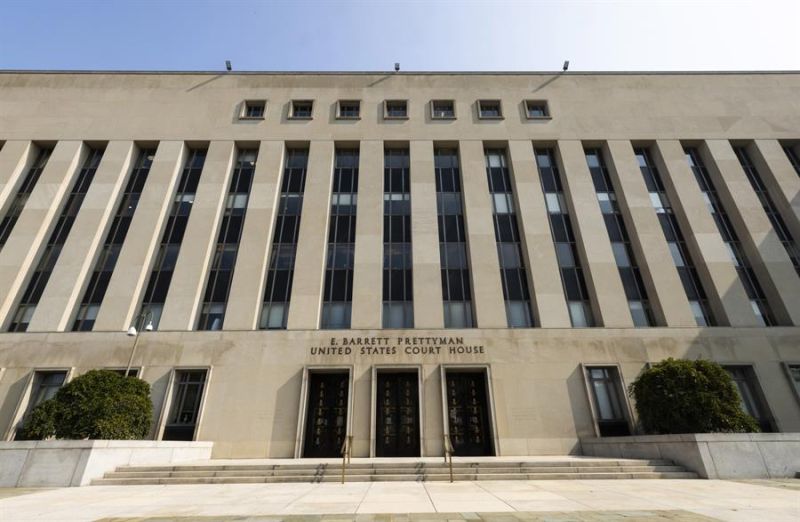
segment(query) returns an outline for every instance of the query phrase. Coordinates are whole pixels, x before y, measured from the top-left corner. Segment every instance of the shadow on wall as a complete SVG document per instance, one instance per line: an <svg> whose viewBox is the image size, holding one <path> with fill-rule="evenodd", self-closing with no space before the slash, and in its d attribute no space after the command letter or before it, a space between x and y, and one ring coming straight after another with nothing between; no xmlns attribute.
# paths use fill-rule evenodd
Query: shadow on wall
<svg viewBox="0 0 800 522"><path fill-rule="evenodd" d="M285 381L275 390L274 411L274 419L272 425L272 432L268 441L267 458L293 458L299 418L298 401L301 394L303 372L301 368L289 379ZM301 438L300 444L304 443Z"/></svg>

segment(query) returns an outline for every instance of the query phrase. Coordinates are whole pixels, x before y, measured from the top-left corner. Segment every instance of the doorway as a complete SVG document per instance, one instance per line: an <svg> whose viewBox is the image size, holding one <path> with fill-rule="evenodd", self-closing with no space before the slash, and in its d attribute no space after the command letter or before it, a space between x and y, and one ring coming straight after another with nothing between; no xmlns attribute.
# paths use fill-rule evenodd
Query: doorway
<svg viewBox="0 0 800 522"><path fill-rule="evenodd" d="M375 411L375 456L380 457L420 457L419 379L417 370L407 371L395 370L377 371Z"/></svg>

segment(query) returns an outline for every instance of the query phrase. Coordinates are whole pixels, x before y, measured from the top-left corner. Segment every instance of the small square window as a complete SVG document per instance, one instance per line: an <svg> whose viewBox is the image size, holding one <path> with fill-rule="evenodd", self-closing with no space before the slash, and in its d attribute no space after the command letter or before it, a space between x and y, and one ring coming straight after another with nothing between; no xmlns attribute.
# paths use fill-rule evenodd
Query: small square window
<svg viewBox="0 0 800 522"><path fill-rule="evenodd" d="M264 119L266 100L246 100L243 105L242 113L239 119Z"/></svg>
<svg viewBox="0 0 800 522"><path fill-rule="evenodd" d="M291 103L289 117L291 119L312 119L313 107L313 100L293 100Z"/></svg>
<svg viewBox="0 0 800 522"><path fill-rule="evenodd" d="M384 100L384 119L408 119L408 105L407 100Z"/></svg>
<svg viewBox="0 0 800 522"><path fill-rule="evenodd" d="M478 100L478 115L480 119L503 119L501 104L500 100Z"/></svg>
<svg viewBox="0 0 800 522"><path fill-rule="evenodd" d="M455 105L453 100L431 100L431 119L456 119L455 110Z"/></svg>
<svg viewBox="0 0 800 522"><path fill-rule="evenodd" d="M525 100L525 107L526 117L529 119L549 119L550 115L547 102L542 100Z"/></svg>
<svg viewBox="0 0 800 522"><path fill-rule="evenodd" d="M360 119L360 100L339 100L337 106L337 119Z"/></svg>

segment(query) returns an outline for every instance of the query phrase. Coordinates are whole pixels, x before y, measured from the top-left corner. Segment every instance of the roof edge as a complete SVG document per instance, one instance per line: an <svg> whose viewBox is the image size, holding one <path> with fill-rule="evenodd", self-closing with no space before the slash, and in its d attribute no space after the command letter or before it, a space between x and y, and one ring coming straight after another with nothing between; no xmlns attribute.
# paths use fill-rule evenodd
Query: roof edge
<svg viewBox="0 0 800 522"><path fill-rule="evenodd" d="M30 74L121 75L241 75L246 76L257 75L280 76L359 76L386 75L411 76L457 76L461 75L488 76L568 75L572 76L593 75L745 75L800 74L800 70L722 70L662 71L481 71L324 71L232 71L190 70L182 71L166 70L81 70L0 69L0 74Z"/></svg>

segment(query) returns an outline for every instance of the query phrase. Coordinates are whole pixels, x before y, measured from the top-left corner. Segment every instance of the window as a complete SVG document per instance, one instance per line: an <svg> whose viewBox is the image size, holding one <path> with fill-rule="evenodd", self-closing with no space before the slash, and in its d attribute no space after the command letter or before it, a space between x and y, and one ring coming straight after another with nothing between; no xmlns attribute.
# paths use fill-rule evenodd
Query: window
<svg viewBox="0 0 800 522"><path fill-rule="evenodd" d="M799 145L784 144L783 149L790 163L794 169L798 176L800 176L800 156L797 151Z"/></svg>
<svg viewBox="0 0 800 522"><path fill-rule="evenodd" d="M0 251L3 248L26 204L28 199L40 177L53 150L46 148L40 148L36 159L29 169L24 178L8 208L7 214L0 222Z"/></svg>
<svg viewBox="0 0 800 522"><path fill-rule="evenodd" d="M503 117L500 100L478 100L477 104L478 112L479 119L502 119Z"/></svg>
<svg viewBox="0 0 800 522"><path fill-rule="evenodd" d="M431 119L456 119L455 109L455 105L453 100L431 100Z"/></svg>
<svg viewBox="0 0 800 522"><path fill-rule="evenodd" d="M359 149L340 149L335 150L332 197L331 202L327 256L323 300L321 329L345 329L350 327L354 268L353 263L353 254L355 243L356 215L356 196L358 191L359 159Z"/></svg>
<svg viewBox="0 0 800 522"><path fill-rule="evenodd" d="M513 202L513 187L511 181L511 174L507 164L505 151L501 149L485 149L486 170L489 189L493 202L493 219L500 269L500 273L509 327L530 327L534 325L527 271L524 265L520 234Z"/></svg>
<svg viewBox="0 0 800 522"><path fill-rule="evenodd" d="M263 305L259 325L259 329L285 329L287 325L288 313L295 263L297 242L303 201L308 155L308 149L288 149L286 153L277 218L273 233L272 246L267 272Z"/></svg>
<svg viewBox="0 0 800 522"><path fill-rule="evenodd" d="M292 100L290 105L289 119L311 119L313 111L313 100Z"/></svg>
<svg viewBox="0 0 800 522"><path fill-rule="evenodd" d="M257 159L258 150L239 150L234 170L231 176L227 202L220 225L215 253L213 257L205 292L201 305L198 330L218 330L222 328L240 240Z"/></svg>
<svg viewBox="0 0 800 522"><path fill-rule="evenodd" d="M788 227L768 191L756 167L751 160L745 148L746 147L734 147L734 150L747 177L752 187L759 199L767 216L771 223L774 230L781 242L798 275L800 275L800 249L791 234Z"/></svg>
<svg viewBox="0 0 800 522"><path fill-rule="evenodd" d="M72 327L72 331L91 331L112 276L114 268L135 212L155 155L155 149L142 149L139 154L133 169L130 174L102 250L100 254L84 294Z"/></svg>
<svg viewBox="0 0 800 522"><path fill-rule="evenodd" d="M20 434L24 425L34 408L43 402L54 397L56 393L64 384L66 380L67 374L67 370L43 370L39 371L35 371L31 387L26 409L21 421L16 428L15 440L22 440Z"/></svg>
<svg viewBox="0 0 800 522"><path fill-rule="evenodd" d="M699 153L695 148L685 148L686 159L702 192L709 211L726 246L741 282L747 294L756 317L763 326L771 326L776 324L765 295L745 254L737 234L725 210Z"/></svg>
<svg viewBox="0 0 800 522"><path fill-rule="evenodd" d="M524 102L525 106L525 111L527 119L548 119L550 116L548 105L546 101L538 100L527 100Z"/></svg>
<svg viewBox="0 0 800 522"><path fill-rule="evenodd" d="M755 419L759 426L762 432L771 432L775 431L775 427L765 401L752 366L746 365L725 365L724 368L729 374L733 380L739 394L743 411Z"/></svg>
<svg viewBox="0 0 800 522"><path fill-rule="evenodd" d="M159 326L160 319L180 250L184 234L194 202L197 189L207 153L207 149L194 149L189 151L187 155L167 222L143 298L140 314L150 319L155 329Z"/></svg>
<svg viewBox="0 0 800 522"><path fill-rule="evenodd" d="M791 384L798 400L800 400L800 363L790 364L784 363L785 368Z"/></svg>
<svg viewBox="0 0 800 522"><path fill-rule="evenodd" d="M240 119L263 119L265 114L266 100L246 100L243 104L243 110Z"/></svg>
<svg viewBox="0 0 800 522"><path fill-rule="evenodd" d="M410 202L410 162L408 149L392 148L384 151L384 215L383 238L384 259L383 266L383 307L382 324L384 328L413 328L412 258Z"/></svg>
<svg viewBox="0 0 800 522"><path fill-rule="evenodd" d="M337 104L337 119L360 119L360 100L339 100Z"/></svg>
<svg viewBox="0 0 800 522"><path fill-rule="evenodd" d="M556 164L554 150L546 148L535 148L534 153L540 180L548 211L548 217L557 258L568 311L573 327L590 327L595 325L591 310L588 292L567 207L565 203L559 169Z"/></svg>
<svg viewBox="0 0 800 522"><path fill-rule="evenodd" d="M633 324L638 327L651 326L655 324L640 269L635 258L624 220L616 202L615 192L600 149L585 149L585 155L598 200L611 244L612 250L628 302Z"/></svg>
<svg viewBox="0 0 800 522"><path fill-rule="evenodd" d="M467 255L467 245L461 193L461 181L458 153L456 149L436 148L434 152L435 180L437 196L437 212L441 267L441 272L445 328L470 328L475 326L472 307L471 277Z"/></svg>
<svg viewBox="0 0 800 522"><path fill-rule="evenodd" d="M408 119L408 104L407 100L384 100L384 119Z"/></svg>
<svg viewBox="0 0 800 522"><path fill-rule="evenodd" d="M9 326L9 332L25 332L46 286L68 236L104 153L104 149L88 149L85 160L79 172L75 177L75 181L48 240L47 244L36 268L30 279L25 291Z"/></svg>
<svg viewBox="0 0 800 522"><path fill-rule="evenodd" d="M195 436L206 380L207 371L203 369L197 370L176 370L174 374L173 387L170 410L161 440L193 441Z"/></svg>
<svg viewBox="0 0 800 522"><path fill-rule="evenodd" d="M628 420L627 404L624 399L622 383L617 368L612 366L586 366L585 373L587 384L592 403L599 436L622 436L631 435Z"/></svg>

